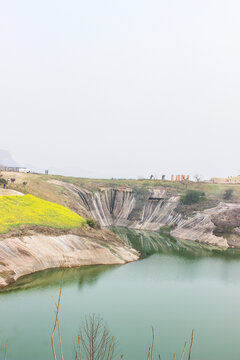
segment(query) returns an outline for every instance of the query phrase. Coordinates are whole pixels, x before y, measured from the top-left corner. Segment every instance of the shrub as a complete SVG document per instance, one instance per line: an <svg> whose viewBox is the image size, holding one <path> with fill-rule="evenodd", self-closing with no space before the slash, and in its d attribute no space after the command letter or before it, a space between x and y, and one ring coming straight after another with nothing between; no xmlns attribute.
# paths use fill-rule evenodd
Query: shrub
<svg viewBox="0 0 240 360"><path fill-rule="evenodd" d="M1 185L5 184L6 186L7 182L4 178L0 178L0 183Z"/></svg>
<svg viewBox="0 0 240 360"><path fill-rule="evenodd" d="M170 233L170 231L174 229L176 226L177 228L177 223L174 223L170 225L165 225L161 226L160 231L161 232L166 233Z"/></svg>
<svg viewBox="0 0 240 360"><path fill-rule="evenodd" d="M99 222L91 218L87 218L89 219L86 219L86 222L89 227L96 229L100 228L100 226Z"/></svg>
<svg viewBox="0 0 240 360"><path fill-rule="evenodd" d="M224 193L223 198L224 200L228 200L232 199L233 191L233 189L227 189Z"/></svg>
<svg viewBox="0 0 240 360"><path fill-rule="evenodd" d="M193 204L198 203L204 199L205 193L201 191L193 190L188 190L181 198L181 202L186 205L190 205Z"/></svg>

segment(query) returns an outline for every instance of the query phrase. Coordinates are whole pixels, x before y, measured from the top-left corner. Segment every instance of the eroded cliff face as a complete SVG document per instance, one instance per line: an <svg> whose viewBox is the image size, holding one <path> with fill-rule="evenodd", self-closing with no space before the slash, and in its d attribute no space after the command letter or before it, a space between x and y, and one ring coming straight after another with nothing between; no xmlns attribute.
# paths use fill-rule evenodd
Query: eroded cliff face
<svg viewBox="0 0 240 360"><path fill-rule="evenodd" d="M130 189L103 189L100 191L93 193L83 189L78 189L79 196L89 212L90 216L91 216L95 219L99 220L102 226L108 226L112 225L121 226L129 226L130 222L129 217L133 210L135 205L136 200L133 191Z"/></svg>
<svg viewBox="0 0 240 360"><path fill-rule="evenodd" d="M15 281L21 276L43 270L53 268L63 268L78 267L83 265L114 264L122 264L137 260L140 254L135 250L126 245L109 232L103 230L100 235L98 231L93 231L89 236L87 232L83 230L81 235L68 234L56 235L37 233L25 236L2 238L0 242L0 286L5 286Z"/></svg>
<svg viewBox="0 0 240 360"><path fill-rule="evenodd" d="M135 229L158 231L164 225L170 226L179 222L181 218L180 214L176 213L175 208L178 206L179 196L167 196L166 190L162 188L145 190L140 193L136 193L133 189L127 188L102 188L95 192L91 192L85 189L69 184L64 184L65 187L77 194L85 208L88 212L88 216L98 220L102 226L117 226Z"/></svg>
<svg viewBox="0 0 240 360"><path fill-rule="evenodd" d="M161 187L146 189L147 190L118 187L112 188L100 188L96 191L89 191L71 184L57 181L53 183L66 187L73 193L79 197L79 200L87 212L89 217L99 220L100 224L105 227L107 226L126 227L132 229L158 231L164 226L172 227L171 231L171 235L180 239L195 241L225 247L240 247L240 203L233 204L221 202L215 206L205 209L188 211L187 215L179 211L179 195L174 195L166 188Z"/></svg>

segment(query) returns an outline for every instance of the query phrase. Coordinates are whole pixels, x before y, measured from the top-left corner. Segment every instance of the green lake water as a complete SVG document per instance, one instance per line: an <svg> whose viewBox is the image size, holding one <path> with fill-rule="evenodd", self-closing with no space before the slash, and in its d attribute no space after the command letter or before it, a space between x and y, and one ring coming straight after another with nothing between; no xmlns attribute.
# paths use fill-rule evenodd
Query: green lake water
<svg viewBox="0 0 240 360"><path fill-rule="evenodd" d="M155 328L156 343L155 350L156 360L160 352L162 360L173 359L173 352L179 360L186 339L189 345L192 328L195 332L192 354L192 360L236 360L240 358L240 251L236 250L223 251L189 242L181 242L164 235L148 232L139 232L122 229L113 229L124 239L142 252L143 258L139 261L121 266L97 266L63 270L51 270L27 276L0 293L0 352L3 357L3 343L8 339L8 360L45 360L52 359L51 348L51 336L55 315L55 307L53 298L57 301L60 281L63 280L63 287L60 312L60 322L65 360L74 359L74 347L81 322L85 315L92 313L100 314L106 322L110 331L117 339L119 354L124 354L124 359L133 360L142 360L147 358L147 350L151 342L151 325Z"/></svg>

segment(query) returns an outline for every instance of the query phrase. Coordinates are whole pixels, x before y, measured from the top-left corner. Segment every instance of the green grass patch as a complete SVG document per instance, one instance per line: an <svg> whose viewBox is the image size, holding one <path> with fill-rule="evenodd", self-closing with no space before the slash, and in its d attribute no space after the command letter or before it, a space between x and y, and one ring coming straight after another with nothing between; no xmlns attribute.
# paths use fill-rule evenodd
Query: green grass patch
<svg viewBox="0 0 240 360"><path fill-rule="evenodd" d="M187 190L186 193L181 196L181 202L186 205L190 205L193 204L198 203L205 200L205 193L201 191L193 190Z"/></svg>

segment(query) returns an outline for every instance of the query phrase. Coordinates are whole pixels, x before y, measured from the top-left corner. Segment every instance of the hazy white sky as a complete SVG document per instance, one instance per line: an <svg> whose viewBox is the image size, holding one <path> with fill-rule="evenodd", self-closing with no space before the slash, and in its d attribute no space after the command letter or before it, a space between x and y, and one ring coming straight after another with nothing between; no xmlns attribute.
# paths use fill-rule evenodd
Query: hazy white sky
<svg viewBox="0 0 240 360"><path fill-rule="evenodd" d="M206 178L214 176L225 176L239 174L240 136L240 2L236 0L100 0L43 0L39 1L25 0L1 1L0 8L0 148L9 150L17 161L23 164L28 163L45 168L60 168L79 176L110 177L132 177L178 173L200 174Z"/></svg>

